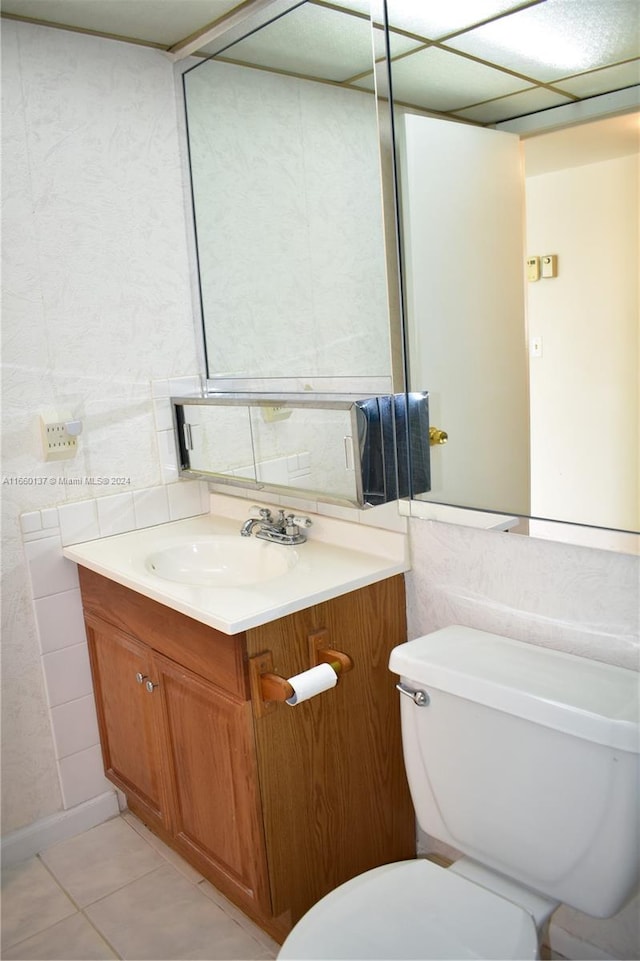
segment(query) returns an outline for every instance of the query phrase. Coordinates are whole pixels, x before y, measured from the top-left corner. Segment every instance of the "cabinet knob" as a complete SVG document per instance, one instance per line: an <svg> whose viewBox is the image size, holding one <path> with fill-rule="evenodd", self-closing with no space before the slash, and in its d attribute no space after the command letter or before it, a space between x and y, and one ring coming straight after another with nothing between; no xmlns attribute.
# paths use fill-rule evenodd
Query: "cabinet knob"
<svg viewBox="0 0 640 961"><path fill-rule="evenodd" d="M145 680L146 680L148 676L140 672L139 672L135 674L135 679L138 684L143 684Z"/></svg>
<svg viewBox="0 0 640 961"><path fill-rule="evenodd" d="M150 679L146 679L145 687L148 693L153 693L154 689L158 686L157 683L152 682Z"/></svg>

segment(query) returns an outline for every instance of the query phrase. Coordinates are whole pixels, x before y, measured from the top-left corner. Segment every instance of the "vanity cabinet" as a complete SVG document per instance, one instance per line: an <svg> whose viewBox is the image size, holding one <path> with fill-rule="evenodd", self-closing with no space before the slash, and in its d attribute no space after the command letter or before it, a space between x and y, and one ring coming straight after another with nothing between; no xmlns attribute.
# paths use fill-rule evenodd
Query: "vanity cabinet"
<svg viewBox="0 0 640 961"><path fill-rule="evenodd" d="M415 856L415 820L404 773L397 696L387 665L390 649L406 639L403 577L397 576L236 635L226 635L82 567L80 578L106 775L126 796L131 811L279 941L312 904L343 881L381 863ZM267 652L274 671L286 678L309 668L310 640L320 634L331 648L342 650L352 658L354 666L334 688L295 707L261 700L255 667Z"/></svg>

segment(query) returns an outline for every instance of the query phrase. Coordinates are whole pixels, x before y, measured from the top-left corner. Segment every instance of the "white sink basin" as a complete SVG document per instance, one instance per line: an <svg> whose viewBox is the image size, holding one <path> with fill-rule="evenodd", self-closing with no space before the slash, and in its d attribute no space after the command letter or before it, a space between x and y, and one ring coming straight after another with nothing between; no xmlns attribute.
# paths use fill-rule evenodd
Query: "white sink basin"
<svg viewBox="0 0 640 961"><path fill-rule="evenodd" d="M215 535L188 539L157 551L147 556L145 566L149 572L160 578L177 583L211 587L238 587L269 581L286 573L298 563L298 553L293 547L276 545L253 538L245 538L238 535Z"/></svg>

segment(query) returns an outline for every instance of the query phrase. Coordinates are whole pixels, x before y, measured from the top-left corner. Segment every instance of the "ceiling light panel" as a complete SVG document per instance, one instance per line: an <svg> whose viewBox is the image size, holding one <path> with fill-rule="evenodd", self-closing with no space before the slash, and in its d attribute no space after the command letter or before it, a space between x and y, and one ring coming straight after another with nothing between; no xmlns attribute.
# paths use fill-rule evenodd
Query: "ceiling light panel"
<svg viewBox="0 0 640 961"><path fill-rule="evenodd" d="M547 0L542 3L478 28L449 41L449 46L545 82L638 56L640 37L640 9L636 0Z"/></svg>
<svg viewBox="0 0 640 961"><path fill-rule="evenodd" d="M414 33L429 39L438 39L514 9L522 4L507 0L458 0L446 3L429 3L424 0L387 0L388 19L390 27L394 27Z"/></svg>
<svg viewBox="0 0 640 961"><path fill-rule="evenodd" d="M340 82L350 77L371 69L372 63L371 21L312 4L304 4L220 53L222 58L275 70ZM206 46L201 52L207 52Z"/></svg>
<svg viewBox="0 0 640 961"><path fill-rule="evenodd" d="M2 12L39 20L58 25L72 26L100 34L109 34L148 42L169 47L179 40L227 14L238 5L239 0L181 0L177 3L160 0L90 0L2 0Z"/></svg>

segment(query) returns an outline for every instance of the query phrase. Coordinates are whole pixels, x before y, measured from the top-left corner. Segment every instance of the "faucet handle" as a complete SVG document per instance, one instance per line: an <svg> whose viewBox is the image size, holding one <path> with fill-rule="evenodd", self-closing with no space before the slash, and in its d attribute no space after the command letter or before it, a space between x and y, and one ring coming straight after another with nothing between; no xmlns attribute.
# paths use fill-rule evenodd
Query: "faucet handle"
<svg viewBox="0 0 640 961"><path fill-rule="evenodd" d="M260 505L252 505L249 509L248 514L249 518L257 519L261 519L266 521L270 520L271 516L271 512L269 508L263 507L258 506Z"/></svg>
<svg viewBox="0 0 640 961"><path fill-rule="evenodd" d="M312 526L312 521L309 517L297 515L291 513L286 515L286 519L288 526L295 526L299 528L308 528Z"/></svg>

